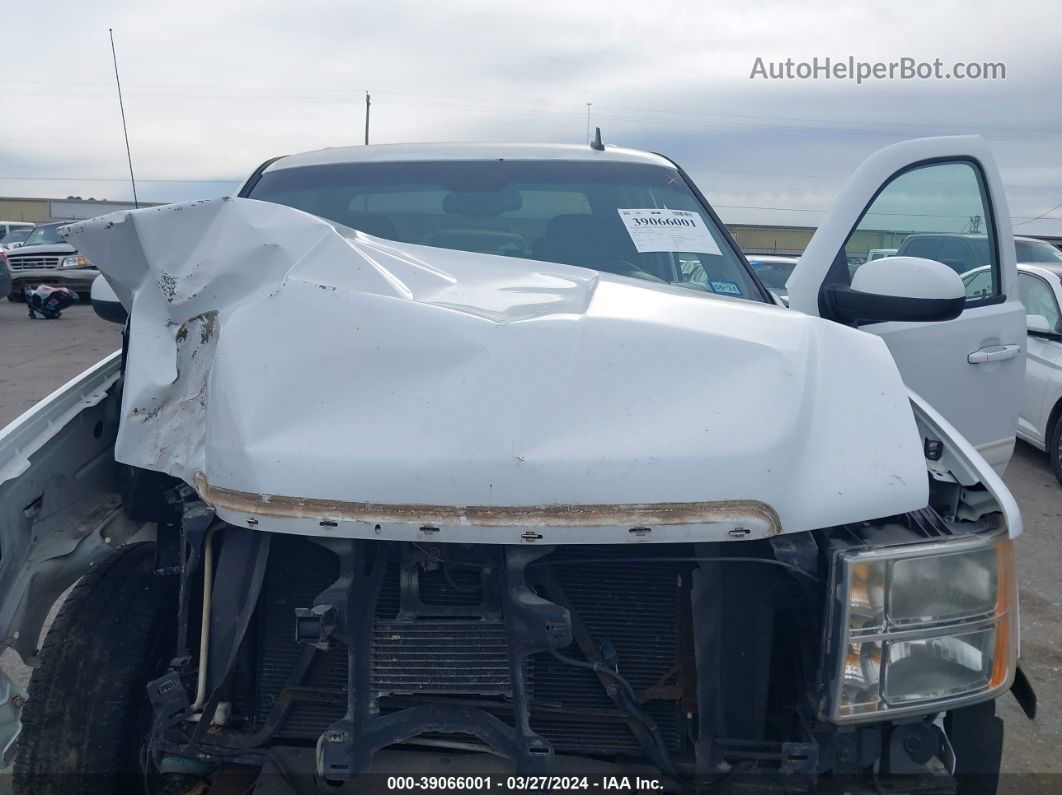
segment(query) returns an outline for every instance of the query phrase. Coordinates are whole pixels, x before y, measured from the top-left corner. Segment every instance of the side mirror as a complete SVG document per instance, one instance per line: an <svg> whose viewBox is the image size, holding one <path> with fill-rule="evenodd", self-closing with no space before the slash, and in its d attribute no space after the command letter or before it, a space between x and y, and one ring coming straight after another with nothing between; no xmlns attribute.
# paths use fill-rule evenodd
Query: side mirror
<svg viewBox="0 0 1062 795"><path fill-rule="evenodd" d="M859 266L852 279L851 287L837 284L828 285L822 290L827 310L831 319L854 325L865 323L893 321L912 322L946 321L958 317L964 309L966 300L965 288L961 278L954 270L939 262L922 258L893 256L877 259Z"/></svg>
<svg viewBox="0 0 1062 795"><path fill-rule="evenodd" d="M100 275L93 280L90 293L92 306L96 314L103 319L115 323L124 324L128 317L127 311L121 303L111 287L104 277Z"/></svg>
<svg viewBox="0 0 1062 795"><path fill-rule="evenodd" d="M1055 331L1051 327L1046 317L1041 315L1030 314L1026 315L1027 329L1030 332L1034 332L1049 333Z"/></svg>

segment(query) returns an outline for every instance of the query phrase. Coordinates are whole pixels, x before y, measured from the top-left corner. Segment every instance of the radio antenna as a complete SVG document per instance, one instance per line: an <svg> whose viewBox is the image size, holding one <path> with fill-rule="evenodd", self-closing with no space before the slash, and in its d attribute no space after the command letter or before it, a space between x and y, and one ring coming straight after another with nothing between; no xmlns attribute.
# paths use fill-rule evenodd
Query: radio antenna
<svg viewBox="0 0 1062 795"><path fill-rule="evenodd" d="M110 27L108 30L110 38L116 81L118 95L122 121L123 131L127 153L127 158L131 182L135 208L139 208L138 200L132 162L123 101L115 49L113 31Z"/></svg>

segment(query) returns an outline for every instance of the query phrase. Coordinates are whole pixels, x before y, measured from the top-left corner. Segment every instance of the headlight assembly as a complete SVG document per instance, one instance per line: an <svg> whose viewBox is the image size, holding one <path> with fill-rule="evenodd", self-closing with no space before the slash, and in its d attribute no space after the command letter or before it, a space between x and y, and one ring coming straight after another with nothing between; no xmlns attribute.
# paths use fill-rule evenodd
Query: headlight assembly
<svg viewBox="0 0 1062 795"><path fill-rule="evenodd" d="M91 262L86 257L77 255L71 255L63 258L61 262L61 268L80 268L91 267Z"/></svg>
<svg viewBox="0 0 1062 795"><path fill-rule="evenodd" d="M836 722L878 720L904 714L930 712L988 698L1011 685L1016 653L1017 601L1011 540L1006 537L986 536L837 554L834 569L834 595L830 657L833 675L829 687L827 717Z"/></svg>

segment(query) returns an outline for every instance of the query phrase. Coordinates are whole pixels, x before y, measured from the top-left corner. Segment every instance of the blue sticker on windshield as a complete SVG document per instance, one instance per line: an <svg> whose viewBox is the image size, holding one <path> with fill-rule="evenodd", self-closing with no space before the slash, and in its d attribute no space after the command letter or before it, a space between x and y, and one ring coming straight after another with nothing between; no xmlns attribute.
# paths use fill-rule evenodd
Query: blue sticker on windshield
<svg viewBox="0 0 1062 795"><path fill-rule="evenodd" d="M741 296L742 294L740 287L736 282L730 281L718 281L714 280L709 282L711 289L716 293L728 295Z"/></svg>
<svg viewBox="0 0 1062 795"><path fill-rule="evenodd" d="M757 270L764 269L767 267L766 263L754 260L750 260L749 263L753 268Z"/></svg>

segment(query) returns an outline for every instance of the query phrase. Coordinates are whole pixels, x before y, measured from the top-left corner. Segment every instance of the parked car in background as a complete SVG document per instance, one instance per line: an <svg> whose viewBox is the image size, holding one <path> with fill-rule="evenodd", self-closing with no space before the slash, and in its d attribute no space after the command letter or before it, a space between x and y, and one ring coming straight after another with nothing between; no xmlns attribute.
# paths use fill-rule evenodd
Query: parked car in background
<svg viewBox="0 0 1062 795"><path fill-rule="evenodd" d="M971 270L988 264L990 257L990 246L988 236L983 234L943 233L921 234L908 235L901 243L895 255L925 258L944 263L961 275Z"/></svg>
<svg viewBox="0 0 1062 795"><path fill-rule="evenodd" d="M1018 424L1018 437L1048 454L1053 472L1062 485L1062 371L1062 256L1055 263L1018 264L1019 295L1026 312L1027 330L1027 348L1025 378L1021 413ZM968 273L964 277L968 294L976 296L987 280L987 266Z"/></svg>
<svg viewBox="0 0 1062 795"><path fill-rule="evenodd" d="M944 263L961 275L988 264L990 242L986 234L936 234L912 234L904 239L895 254L899 256L912 256L928 258ZM1016 236L1014 240L1017 263L1062 263L1062 252L1050 243L1035 238Z"/></svg>
<svg viewBox="0 0 1062 795"><path fill-rule="evenodd" d="M1017 264L1022 265L1042 265L1048 268L1062 265L1062 251L1045 241L1026 237L1014 237ZM993 287L993 277L990 267L980 266L967 271L962 276L968 299L989 297L992 293Z"/></svg>
<svg viewBox="0 0 1062 795"><path fill-rule="evenodd" d="M52 223L36 226L21 247L7 252L12 284L7 295L11 301L21 301L23 288L32 288L42 284L67 287L77 291L82 298L88 298L93 280L100 274L89 260L63 239L58 230L64 223Z"/></svg>
<svg viewBox="0 0 1062 795"><path fill-rule="evenodd" d="M1027 237L1015 237L1016 257L1018 263L1044 263L1058 265L1062 265L1062 250L1045 241Z"/></svg>
<svg viewBox="0 0 1062 795"><path fill-rule="evenodd" d="M11 290L11 281L10 272L5 252L0 249L0 296L9 294Z"/></svg>
<svg viewBox="0 0 1062 795"><path fill-rule="evenodd" d="M790 256L750 254L746 256L750 264L766 287L788 306L788 292L786 288L786 283L799 261L799 257Z"/></svg>
<svg viewBox="0 0 1062 795"><path fill-rule="evenodd" d="M34 223L21 221L4 221L0 220L0 243L4 243L6 236L16 229L30 228L31 230L34 226Z"/></svg>
<svg viewBox="0 0 1062 795"><path fill-rule="evenodd" d="M887 257L897 255L897 248L878 248L876 249L870 249L868 253L867 260L868 262Z"/></svg>
<svg viewBox="0 0 1062 795"><path fill-rule="evenodd" d="M23 227L17 227L8 232L0 241L0 251L10 250L21 246L32 232L34 228L33 226L27 226Z"/></svg>

